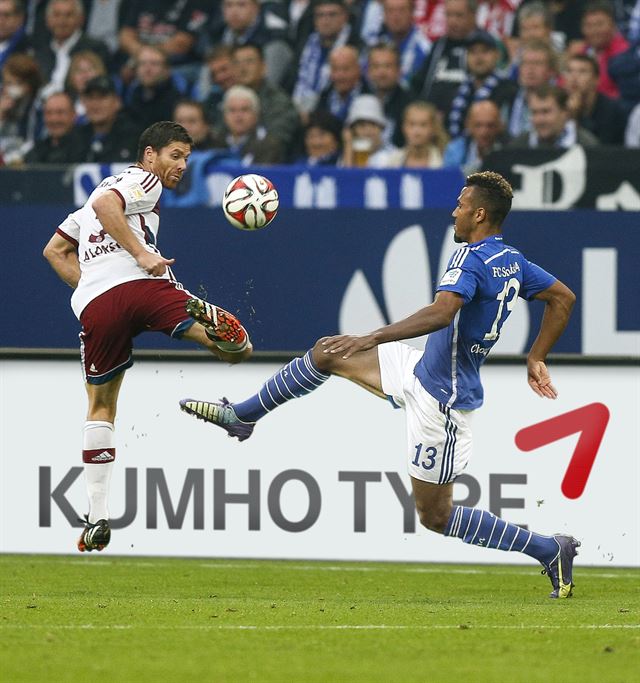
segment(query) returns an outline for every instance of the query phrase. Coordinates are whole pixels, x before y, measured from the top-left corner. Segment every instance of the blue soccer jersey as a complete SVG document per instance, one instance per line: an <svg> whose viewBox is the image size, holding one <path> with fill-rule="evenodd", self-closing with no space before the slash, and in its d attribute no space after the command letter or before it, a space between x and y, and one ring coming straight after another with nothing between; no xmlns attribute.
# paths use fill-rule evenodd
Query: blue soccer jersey
<svg viewBox="0 0 640 683"><path fill-rule="evenodd" d="M502 236L496 235L458 249L450 259L447 269L438 286L437 291L452 291L462 296L464 303L448 327L429 334L424 353L413 372L424 387L435 399L449 407L466 410L478 408L483 403L483 391L478 370L499 337L502 326L514 307L518 296L528 300L554 283L555 278L538 266L530 262L516 249L503 243Z"/></svg>

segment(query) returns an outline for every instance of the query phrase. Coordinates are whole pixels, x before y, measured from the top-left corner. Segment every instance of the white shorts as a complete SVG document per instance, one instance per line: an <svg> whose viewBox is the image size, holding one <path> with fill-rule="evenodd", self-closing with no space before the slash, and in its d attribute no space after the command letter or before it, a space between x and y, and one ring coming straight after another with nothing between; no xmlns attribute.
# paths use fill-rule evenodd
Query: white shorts
<svg viewBox="0 0 640 683"><path fill-rule="evenodd" d="M408 470L411 477L430 483L445 484L454 481L466 467L471 454L472 442L470 423L471 411L462 411L450 408L439 402L426 391L414 374L414 368L422 355L421 351L400 342L391 342L377 346L383 392L392 398L393 402L405 410L407 423L407 448Z"/></svg>

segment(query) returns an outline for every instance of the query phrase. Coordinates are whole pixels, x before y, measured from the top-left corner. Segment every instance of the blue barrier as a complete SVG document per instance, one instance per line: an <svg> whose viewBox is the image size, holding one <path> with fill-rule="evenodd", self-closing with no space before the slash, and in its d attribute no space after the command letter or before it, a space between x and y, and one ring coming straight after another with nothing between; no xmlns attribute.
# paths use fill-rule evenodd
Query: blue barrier
<svg viewBox="0 0 640 683"><path fill-rule="evenodd" d="M219 209L163 209L158 246L164 255L176 258L175 273L188 289L237 313L249 329L256 349L268 351L296 351L305 349L320 336L340 332L361 332L405 315L429 302L446 257L452 249L450 209L390 210L339 209L330 211L294 209L282 210L271 226L254 234L235 230L226 223ZM568 329L555 350L559 352L627 355L640 345L640 280L637 276L637 214L630 212L599 212L586 210L567 212L512 212L505 225L505 239L562 280L578 294L578 301ZM68 302L71 291L59 281L41 255L42 248L71 207L16 206L0 208L0 221L4 227L5 258L3 266L4 320L0 334L1 347L36 348L76 348L79 328ZM506 325L515 332L499 342L495 352L524 352L534 337L543 306L533 303L526 318ZM186 347L159 334L144 334L135 341L138 348L177 349Z"/></svg>

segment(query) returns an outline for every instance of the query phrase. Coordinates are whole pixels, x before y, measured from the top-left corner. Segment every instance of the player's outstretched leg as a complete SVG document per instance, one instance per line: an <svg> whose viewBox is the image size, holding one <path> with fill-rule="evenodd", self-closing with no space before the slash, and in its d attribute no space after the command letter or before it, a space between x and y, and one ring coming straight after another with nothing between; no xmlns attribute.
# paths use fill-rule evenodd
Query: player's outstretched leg
<svg viewBox="0 0 640 683"><path fill-rule="evenodd" d="M572 574L573 564L580 542L571 536L560 534L545 536L525 529L497 517L490 512L461 506L454 506L444 531L444 536L454 536L469 544L509 551L521 552L534 558L541 563L552 584L551 598L567 598L572 596L573 585Z"/></svg>
<svg viewBox="0 0 640 683"><path fill-rule="evenodd" d="M204 300L195 297L188 300L186 310L189 316L204 327L207 335L222 351L229 353L239 353L245 350L249 342L247 332L238 319L231 313Z"/></svg>
<svg viewBox="0 0 640 683"><path fill-rule="evenodd" d="M323 384L330 376L319 369L314 361L311 349L302 357L294 359L267 380L258 393L246 400L238 403L231 403L225 398L218 402L211 402L188 399L180 400L180 406L183 411L205 421L223 428L229 435L243 441L250 437L256 422L277 407L292 399L305 396Z"/></svg>
<svg viewBox="0 0 640 683"><path fill-rule="evenodd" d="M79 552L90 552L94 550L102 551L109 543L111 534L109 524L106 519L101 519L94 523L89 522L88 514L83 521L85 525L77 544Z"/></svg>

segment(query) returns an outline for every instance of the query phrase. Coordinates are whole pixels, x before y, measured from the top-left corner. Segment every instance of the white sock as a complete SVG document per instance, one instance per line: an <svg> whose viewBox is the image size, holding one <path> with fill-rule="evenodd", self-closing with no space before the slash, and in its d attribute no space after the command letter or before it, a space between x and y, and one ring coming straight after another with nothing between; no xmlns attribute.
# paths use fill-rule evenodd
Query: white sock
<svg viewBox="0 0 640 683"><path fill-rule="evenodd" d="M107 503L111 474L115 457L115 443L114 424L104 421L87 421L84 428L83 447L83 457L85 477L89 502L89 522L94 523L101 519L108 519L109 515Z"/></svg>

